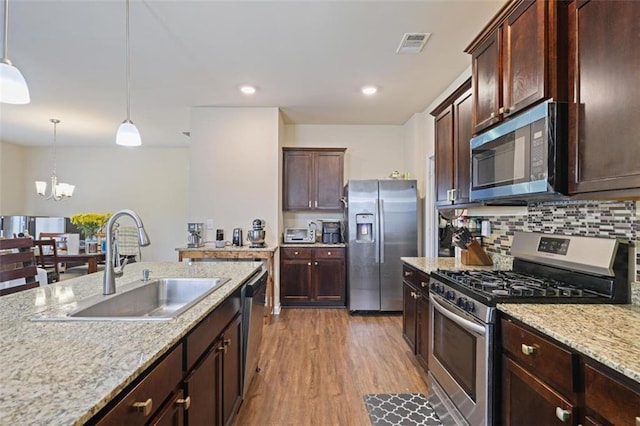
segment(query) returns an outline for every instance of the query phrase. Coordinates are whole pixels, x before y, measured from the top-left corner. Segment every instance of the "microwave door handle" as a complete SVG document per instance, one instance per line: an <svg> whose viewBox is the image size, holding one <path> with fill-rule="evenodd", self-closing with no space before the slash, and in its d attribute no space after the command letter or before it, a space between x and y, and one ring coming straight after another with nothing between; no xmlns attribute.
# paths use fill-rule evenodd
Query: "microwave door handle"
<svg viewBox="0 0 640 426"><path fill-rule="evenodd" d="M475 333L479 335L485 335L487 330L483 327L475 323L465 319L453 313L447 309L442 305L431 295L430 295L429 299L435 309L444 316L458 325L465 329Z"/></svg>

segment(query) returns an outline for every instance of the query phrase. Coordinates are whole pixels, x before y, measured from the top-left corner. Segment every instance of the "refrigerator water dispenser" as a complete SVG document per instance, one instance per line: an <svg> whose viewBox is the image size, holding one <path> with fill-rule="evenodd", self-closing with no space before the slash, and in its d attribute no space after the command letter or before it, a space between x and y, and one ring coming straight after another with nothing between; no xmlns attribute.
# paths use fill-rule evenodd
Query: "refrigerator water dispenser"
<svg viewBox="0 0 640 426"><path fill-rule="evenodd" d="M373 242L373 232L374 214L356 214L356 241L363 242Z"/></svg>

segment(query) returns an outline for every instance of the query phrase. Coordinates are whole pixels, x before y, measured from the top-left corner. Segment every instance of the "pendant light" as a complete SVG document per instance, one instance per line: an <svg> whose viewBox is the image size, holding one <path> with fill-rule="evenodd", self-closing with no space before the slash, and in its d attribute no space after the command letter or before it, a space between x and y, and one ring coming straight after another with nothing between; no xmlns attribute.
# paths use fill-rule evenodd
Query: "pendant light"
<svg viewBox="0 0 640 426"><path fill-rule="evenodd" d="M116 136L116 144L124 146L141 146L141 139L140 134L137 128L130 119L130 43L129 4L129 0L126 0L126 101L127 117L119 127Z"/></svg>
<svg viewBox="0 0 640 426"><path fill-rule="evenodd" d="M15 104L28 104L30 101L30 96L27 84L22 74L11 62L8 58L8 0L4 0L4 28L3 55L0 59L0 103Z"/></svg>
<svg viewBox="0 0 640 426"><path fill-rule="evenodd" d="M58 183L57 172L57 154L56 149L57 129L57 125L61 121L53 118L49 120L54 126L53 149L53 157L54 163L53 172L51 178L51 193L46 197L47 182L43 181L37 181L35 182L37 194L46 200L51 199L58 201L63 199L70 198L73 194L75 186L65 183Z"/></svg>

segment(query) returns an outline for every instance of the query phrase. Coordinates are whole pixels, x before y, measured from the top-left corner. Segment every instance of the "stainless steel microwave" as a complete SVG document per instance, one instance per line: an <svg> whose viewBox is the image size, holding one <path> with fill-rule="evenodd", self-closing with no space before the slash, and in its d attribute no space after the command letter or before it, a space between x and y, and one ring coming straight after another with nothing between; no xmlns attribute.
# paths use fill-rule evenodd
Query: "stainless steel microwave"
<svg viewBox="0 0 640 426"><path fill-rule="evenodd" d="M546 199L564 195L567 189L567 103L546 101L471 139L471 180L470 197L471 201L488 200L521 199Z"/></svg>

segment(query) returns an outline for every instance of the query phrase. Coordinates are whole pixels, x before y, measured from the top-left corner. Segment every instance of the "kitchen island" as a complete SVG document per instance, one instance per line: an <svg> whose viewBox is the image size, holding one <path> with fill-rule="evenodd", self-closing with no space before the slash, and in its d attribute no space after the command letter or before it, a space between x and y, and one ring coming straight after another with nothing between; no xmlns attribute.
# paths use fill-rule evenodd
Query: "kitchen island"
<svg viewBox="0 0 640 426"><path fill-rule="evenodd" d="M147 369L158 360L213 310L240 287L257 270L262 267L262 262L227 262L223 263L177 262L143 262L128 265L122 278L117 279L117 291L126 284L141 280L143 268L151 270L151 279L167 277L227 277L229 281L176 318L164 321L54 321L34 322L31 318L57 316L76 309L80 300L102 293L102 273L96 273L6 296L0 298L0 366L0 425L80 425L88 421Z"/></svg>

